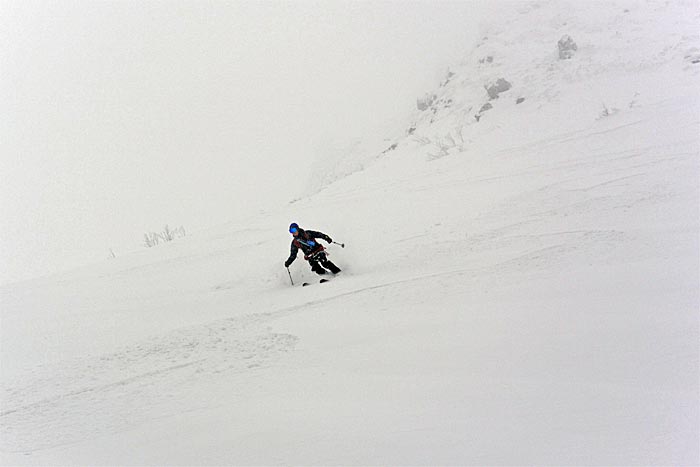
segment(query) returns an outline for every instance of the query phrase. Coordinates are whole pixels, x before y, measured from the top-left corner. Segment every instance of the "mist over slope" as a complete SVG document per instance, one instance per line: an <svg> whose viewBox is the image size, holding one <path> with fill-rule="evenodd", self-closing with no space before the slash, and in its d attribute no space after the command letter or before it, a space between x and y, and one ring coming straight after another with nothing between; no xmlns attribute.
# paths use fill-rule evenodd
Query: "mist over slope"
<svg viewBox="0 0 700 467"><path fill-rule="evenodd" d="M700 71L697 3L570 3L524 2L501 9L471 54L421 99L399 135L380 135L349 157L335 157L315 175L314 194L257 217L70 274L0 288L2 389L0 453L3 464L158 465L304 464L385 465L427 464L692 465L700 463L698 382L699 228ZM347 247L329 246L332 260L345 271L327 284L293 288L282 264L289 251L288 223L324 231ZM314 279L301 257L290 268L295 283ZM577 45L570 58L561 60L557 43L567 34Z"/></svg>
<svg viewBox="0 0 700 467"><path fill-rule="evenodd" d="M657 2L576 2L546 1L542 2L498 2L493 4L490 19L482 27L477 44L465 59L448 70L440 84L418 98L420 110L405 120L403 134L397 135L386 129L346 148L346 160L337 162L335 172L324 167L314 180L332 180L361 169L396 149L421 145L432 158L471 151L498 150L508 146L503 137L512 145L530 143L596 123L601 117L660 102L671 96L681 96L697 72L698 34L690 20L698 17L697 5L692 2L675 2L672 6ZM577 49L569 60L559 60L557 41L566 36L573 36ZM489 96L488 89L500 80L506 80L511 87L496 98ZM685 94L690 108L697 100L697 93Z"/></svg>

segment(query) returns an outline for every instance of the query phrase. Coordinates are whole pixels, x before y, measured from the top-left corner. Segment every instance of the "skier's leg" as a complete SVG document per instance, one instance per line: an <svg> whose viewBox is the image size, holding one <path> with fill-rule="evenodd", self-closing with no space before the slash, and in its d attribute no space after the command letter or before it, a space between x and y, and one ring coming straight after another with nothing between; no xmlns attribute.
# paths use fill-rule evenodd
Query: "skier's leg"
<svg viewBox="0 0 700 467"><path fill-rule="evenodd" d="M334 274L337 274L342 271L324 255L324 256L321 261L321 263L325 268L329 270Z"/></svg>
<svg viewBox="0 0 700 467"><path fill-rule="evenodd" d="M325 275L327 271L321 267L321 266L317 261L313 260L310 259L309 261L312 271L319 275Z"/></svg>

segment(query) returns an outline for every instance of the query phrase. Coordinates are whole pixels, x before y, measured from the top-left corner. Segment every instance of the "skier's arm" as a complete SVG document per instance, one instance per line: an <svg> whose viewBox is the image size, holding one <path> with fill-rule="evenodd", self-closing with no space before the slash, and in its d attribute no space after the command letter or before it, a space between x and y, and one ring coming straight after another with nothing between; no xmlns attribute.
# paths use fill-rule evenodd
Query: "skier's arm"
<svg viewBox="0 0 700 467"><path fill-rule="evenodd" d="M312 238L320 238L324 240L328 243L332 243L332 239L327 235L321 232L315 231L306 230L307 235L308 235Z"/></svg>
<svg viewBox="0 0 700 467"><path fill-rule="evenodd" d="M290 250L290 255L288 259L286 261L284 266L289 267L296 258L297 257L298 249L294 242L292 242Z"/></svg>

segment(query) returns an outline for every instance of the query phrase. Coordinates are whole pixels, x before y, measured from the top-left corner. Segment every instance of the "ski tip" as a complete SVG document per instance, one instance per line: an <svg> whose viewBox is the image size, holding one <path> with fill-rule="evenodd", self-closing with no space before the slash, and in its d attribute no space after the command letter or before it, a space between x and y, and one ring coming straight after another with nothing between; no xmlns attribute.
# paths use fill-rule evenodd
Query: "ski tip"
<svg viewBox="0 0 700 467"><path fill-rule="evenodd" d="M331 281L329 280L331 279L327 279L323 278L324 279L320 279L318 283L323 283ZM305 287L310 285L313 283L305 282L300 285L303 287Z"/></svg>

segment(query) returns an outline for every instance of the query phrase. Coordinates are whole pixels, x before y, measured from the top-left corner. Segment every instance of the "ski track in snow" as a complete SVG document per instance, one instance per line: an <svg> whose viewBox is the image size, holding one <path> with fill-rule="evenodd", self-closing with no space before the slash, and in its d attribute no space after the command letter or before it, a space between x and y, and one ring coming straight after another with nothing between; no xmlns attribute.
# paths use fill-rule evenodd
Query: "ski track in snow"
<svg viewBox="0 0 700 467"><path fill-rule="evenodd" d="M293 349L297 340L295 336L273 333L262 328L253 333L242 331L261 324L266 318L257 314L213 322L208 325L188 327L121 350L112 354L97 356L89 355L74 361L63 362L57 367L39 368L23 382L3 386L3 409L0 415L2 450L10 452L25 452L63 445L129 429L147 420L171 416L182 411L196 409L182 407L171 399L181 391L191 391L206 378L218 378L221 374L249 371L270 365L281 354Z"/></svg>

